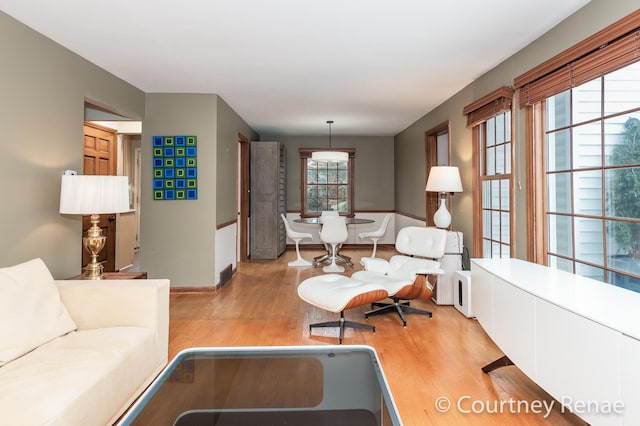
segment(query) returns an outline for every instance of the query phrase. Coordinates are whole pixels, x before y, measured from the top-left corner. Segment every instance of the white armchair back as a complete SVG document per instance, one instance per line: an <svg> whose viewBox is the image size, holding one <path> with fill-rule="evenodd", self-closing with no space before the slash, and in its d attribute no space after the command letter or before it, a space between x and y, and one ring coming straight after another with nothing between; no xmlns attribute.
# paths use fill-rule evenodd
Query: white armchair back
<svg viewBox="0 0 640 426"><path fill-rule="evenodd" d="M410 226L401 229L398 234L395 247L401 253L408 255L418 256L433 259L439 259L443 257L445 253L447 234L446 230L433 227L422 227Z"/></svg>

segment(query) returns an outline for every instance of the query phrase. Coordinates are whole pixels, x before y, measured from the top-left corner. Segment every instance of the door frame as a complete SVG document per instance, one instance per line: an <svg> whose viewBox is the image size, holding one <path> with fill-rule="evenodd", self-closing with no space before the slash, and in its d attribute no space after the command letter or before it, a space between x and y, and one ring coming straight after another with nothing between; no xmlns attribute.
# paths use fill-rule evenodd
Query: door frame
<svg viewBox="0 0 640 426"><path fill-rule="evenodd" d="M117 130L99 125L90 121L83 120L83 174L91 174L116 175L117 168L118 148L118 134ZM100 253L99 260L103 264L105 272L113 272L117 270L117 258L116 254L117 240L117 215L113 214L101 214L98 226L103 229L103 233L106 237L106 245ZM86 169L87 162L86 160L87 154L96 155L99 147L89 148L86 141L87 135L87 128L106 133L110 135L109 145L107 151L109 156L106 170L100 170L100 167L94 167L93 173L89 173ZM90 257L81 239L81 271L89 263ZM86 235L86 230L91 226L90 221L90 216L83 216L82 223L82 236Z"/></svg>
<svg viewBox="0 0 640 426"><path fill-rule="evenodd" d="M238 132L238 145L237 143L238 155L237 184L237 235L237 251L236 262L247 262L249 255L249 240L248 233L250 196L249 157L249 139L242 134Z"/></svg>
<svg viewBox="0 0 640 426"><path fill-rule="evenodd" d="M427 182L430 170L432 166L443 165L451 165L451 141L450 124L448 120L442 123L425 132L425 188ZM433 218L435 213L439 207L440 193L425 191L425 221L427 226L435 226ZM447 144L446 153L447 159L446 164L438 164L438 136L447 133ZM447 195L447 205L451 206L451 195Z"/></svg>

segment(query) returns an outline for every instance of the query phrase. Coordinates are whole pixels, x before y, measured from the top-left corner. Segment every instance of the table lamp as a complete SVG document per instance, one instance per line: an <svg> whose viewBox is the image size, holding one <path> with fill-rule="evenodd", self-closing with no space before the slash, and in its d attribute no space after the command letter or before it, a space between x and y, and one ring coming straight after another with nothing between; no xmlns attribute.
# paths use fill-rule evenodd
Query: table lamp
<svg viewBox="0 0 640 426"><path fill-rule="evenodd" d="M435 192L440 193L440 206L434 215L434 224L439 228L447 229L451 222L451 216L446 206L446 200L447 194L453 195L454 192L462 192L462 186L458 167L450 166L433 166L430 170L426 187L426 191Z"/></svg>
<svg viewBox="0 0 640 426"><path fill-rule="evenodd" d="M100 218L100 214L122 213L130 210L128 180L127 176L103 176L66 174L62 176L59 213L64 214L91 215L91 227L87 230L87 234L83 239L83 245L92 258L84 270L83 278L96 280L104 278L103 265L97 262L98 255L106 244L106 238L98 225Z"/></svg>

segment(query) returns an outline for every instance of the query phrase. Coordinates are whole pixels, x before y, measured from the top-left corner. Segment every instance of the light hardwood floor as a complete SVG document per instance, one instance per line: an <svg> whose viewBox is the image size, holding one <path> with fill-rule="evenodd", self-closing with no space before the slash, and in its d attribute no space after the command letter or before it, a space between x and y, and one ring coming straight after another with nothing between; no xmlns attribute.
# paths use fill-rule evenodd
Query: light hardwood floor
<svg viewBox="0 0 640 426"><path fill-rule="evenodd" d="M433 318L409 314L407 327L403 328L399 316L392 314L371 317L367 322L376 326L376 332L347 329L343 345L362 344L372 346L376 350L404 425L459 425L464 424L485 425L577 425L585 423L564 409L545 392L514 366L500 368L489 374L483 374L480 368L503 355L475 320L466 318L452 306L437 306L430 300L411 302L414 306L433 311ZM338 318L337 314L327 312L301 301L297 295L297 286L303 279L323 273L321 268L289 268L286 263L295 258L295 250L287 250L279 259L242 262L230 281L219 291L212 293L172 292L170 300L170 359L182 349L198 346L253 346L338 344L337 329L315 329L310 335L309 324ZM361 268L359 258L370 254L369 248L345 248L344 252L351 256L355 266L346 270L347 276ZM344 312L347 319L364 322L365 306ZM377 257L388 258L395 253L390 247L379 247ZM452 404L448 411L440 412L435 405L445 403L445 398ZM303 256L309 259L321 252L312 250L302 250ZM553 408L548 416L546 407L550 404Z"/></svg>

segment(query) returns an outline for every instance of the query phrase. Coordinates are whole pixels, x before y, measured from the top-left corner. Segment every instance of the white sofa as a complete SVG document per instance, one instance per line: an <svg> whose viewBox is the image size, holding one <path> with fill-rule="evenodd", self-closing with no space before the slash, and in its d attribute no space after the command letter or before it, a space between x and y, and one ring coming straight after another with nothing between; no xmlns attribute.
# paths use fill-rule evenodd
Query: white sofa
<svg viewBox="0 0 640 426"><path fill-rule="evenodd" d="M43 262L39 258L19 265L0 269L0 423L14 426L27 425L63 425L67 426L108 425L115 422L151 382L167 363L168 346L169 298L169 279L92 281L54 280Z"/></svg>

